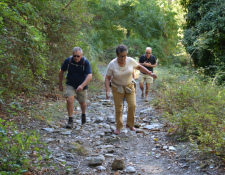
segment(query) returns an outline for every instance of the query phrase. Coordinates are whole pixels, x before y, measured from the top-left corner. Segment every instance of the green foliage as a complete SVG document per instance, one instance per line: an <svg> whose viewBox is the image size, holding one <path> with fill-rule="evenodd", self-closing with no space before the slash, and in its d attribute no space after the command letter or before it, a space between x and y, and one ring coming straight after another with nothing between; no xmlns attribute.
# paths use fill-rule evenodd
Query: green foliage
<svg viewBox="0 0 225 175"><path fill-rule="evenodd" d="M103 81L103 77L100 72L97 66L98 66L97 63L97 62L92 61L90 62L92 70L92 74L94 74L95 75L92 80L92 82L89 86L89 90L87 91L92 95L90 96L95 95L96 95L96 91L98 94L99 90L99 89L103 89L104 85Z"/></svg>
<svg viewBox="0 0 225 175"><path fill-rule="evenodd" d="M109 49L116 46L121 43L128 45L130 52L130 56L138 56L142 55L146 47L151 46L156 57L161 59L161 64L168 64L172 54L173 54L177 44L178 40L177 31L178 33L178 25L174 18L176 14L167 1L142 0L140 1L131 0L122 2L118 1L89 0L88 2L91 12L95 15L92 22L93 26L96 31L94 35L95 41L97 46L103 50L108 53ZM110 54L106 54L107 57Z"/></svg>
<svg viewBox="0 0 225 175"><path fill-rule="evenodd" d="M20 174L23 172L27 171L30 166L29 164L30 160L29 156L35 153L35 156L39 157L38 159L40 162L41 158L41 153L45 152L45 155L49 155L46 149L44 149L43 145L44 144L40 142L40 137L34 132L36 131L19 131L16 125L12 122L6 122L4 119L3 121L0 117L0 141L1 139L0 146L0 174Z"/></svg>
<svg viewBox="0 0 225 175"><path fill-rule="evenodd" d="M49 0L33 1L28 0L20 1L5 0L0 3L0 35L0 65L1 71L0 78L1 86L0 84L1 94L0 99L4 101L13 97L14 95L22 92L29 93L39 90L46 90L45 84L51 85L53 87L55 86L55 82L60 67L64 59L71 55L72 50L74 46L81 46L84 51L89 49L82 31L85 25L89 24L91 18L86 8L86 1L76 0L65 6L68 2L64 0L53 1Z"/></svg>
<svg viewBox="0 0 225 175"><path fill-rule="evenodd" d="M30 4L30 3L10 1L4 1L4 3L1 3L0 8L2 20L2 27L0 28L1 36L1 51L5 54L1 54L0 59L3 74L0 75L0 79L5 88L13 89L19 91L26 89L32 88L31 84L32 80L35 76L39 76L39 78L45 78L45 74L43 74L47 68L43 57L47 47L45 43L46 41L41 32L39 27L34 27L37 25L38 17L38 13L35 7ZM2 90L5 92L5 89Z"/></svg>
<svg viewBox="0 0 225 175"><path fill-rule="evenodd" d="M212 85L212 81L210 80L207 82L201 80L203 75L190 71L188 67L184 68L171 67L166 69L164 68L157 68L155 72L160 77L156 82L156 87L155 87L158 97L156 101L154 102L156 106L163 108L165 117L169 122L171 126L169 132L172 133L180 134L182 139L189 138L192 140L196 140L200 141L201 146L200 147L205 150L212 150L217 152L220 154L224 154L225 150L224 118L225 112L224 108L225 102L225 91L223 87L219 86Z"/></svg>
<svg viewBox="0 0 225 175"><path fill-rule="evenodd" d="M132 57L139 57L143 54L144 54L145 49L144 51L145 47L146 48L145 42L144 44L143 40L139 39L129 38L129 39L124 41L124 44L127 45L128 49L129 47L129 53L128 55Z"/></svg>
<svg viewBox="0 0 225 175"><path fill-rule="evenodd" d="M194 63L196 67L207 67L209 68L204 72L209 75L214 75L217 71L217 70L222 68L224 71L225 53L225 17L225 13L224 0L192 0L194 1L181 0L182 5L183 5L187 12L186 16L186 20L183 43L186 48L187 52L192 56ZM210 67L215 64L218 67Z"/></svg>

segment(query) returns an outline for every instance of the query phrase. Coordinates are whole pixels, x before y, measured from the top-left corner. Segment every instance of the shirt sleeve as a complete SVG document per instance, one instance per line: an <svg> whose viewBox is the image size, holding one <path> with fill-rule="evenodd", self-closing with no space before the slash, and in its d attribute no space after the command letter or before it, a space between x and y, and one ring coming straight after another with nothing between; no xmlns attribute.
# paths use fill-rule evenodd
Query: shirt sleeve
<svg viewBox="0 0 225 175"><path fill-rule="evenodd" d="M66 59L62 65L61 68L62 71L67 71L68 66L70 59L70 57Z"/></svg>
<svg viewBox="0 0 225 175"><path fill-rule="evenodd" d="M139 65L135 59L131 58L132 62L133 68L137 68L138 64Z"/></svg>
<svg viewBox="0 0 225 175"><path fill-rule="evenodd" d="M85 74L92 74L91 66L89 61L86 59L85 62Z"/></svg>
<svg viewBox="0 0 225 175"><path fill-rule="evenodd" d="M156 57L154 55L153 59L154 57L153 62L154 65L156 62Z"/></svg>
<svg viewBox="0 0 225 175"><path fill-rule="evenodd" d="M113 71L111 67L111 64L113 63L110 62L107 68L107 72L106 75L108 76L112 76L113 75Z"/></svg>
<svg viewBox="0 0 225 175"><path fill-rule="evenodd" d="M139 63L143 63L144 61L143 62L143 57L142 55L139 59Z"/></svg>

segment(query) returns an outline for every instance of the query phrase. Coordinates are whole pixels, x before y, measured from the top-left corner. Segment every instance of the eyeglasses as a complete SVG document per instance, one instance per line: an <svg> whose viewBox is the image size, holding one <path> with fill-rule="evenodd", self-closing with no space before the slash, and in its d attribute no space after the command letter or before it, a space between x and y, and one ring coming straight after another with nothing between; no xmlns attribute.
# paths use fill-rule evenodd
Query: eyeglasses
<svg viewBox="0 0 225 175"><path fill-rule="evenodd" d="M118 58L122 59L127 57L127 55L123 56L118 56Z"/></svg>
<svg viewBox="0 0 225 175"><path fill-rule="evenodd" d="M146 54L152 54L147 52L146 52Z"/></svg>
<svg viewBox="0 0 225 175"><path fill-rule="evenodd" d="M73 55L74 58L78 57L78 58L82 55Z"/></svg>

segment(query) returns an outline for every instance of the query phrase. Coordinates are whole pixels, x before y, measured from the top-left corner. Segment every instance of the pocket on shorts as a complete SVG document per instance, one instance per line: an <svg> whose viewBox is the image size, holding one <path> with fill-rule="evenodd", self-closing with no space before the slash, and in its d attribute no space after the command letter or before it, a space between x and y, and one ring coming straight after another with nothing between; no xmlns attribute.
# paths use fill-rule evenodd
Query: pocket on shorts
<svg viewBox="0 0 225 175"><path fill-rule="evenodd" d="M79 92L77 92L77 96L76 99L80 102L86 102L87 93L87 89L83 90Z"/></svg>
<svg viewBox="0 0 225 175"><path fill-rule="evenodd" d="M64 95L65 97L72 96L76 96L75 89L74 90L73 86L71 86L67 85L65 90Z"/></svg>
<svg viewBox="0 0 225 175"><path fill-rule="evenodd" d="M146 80L147 83L153 83L153 77L149 76Z"/></svg>

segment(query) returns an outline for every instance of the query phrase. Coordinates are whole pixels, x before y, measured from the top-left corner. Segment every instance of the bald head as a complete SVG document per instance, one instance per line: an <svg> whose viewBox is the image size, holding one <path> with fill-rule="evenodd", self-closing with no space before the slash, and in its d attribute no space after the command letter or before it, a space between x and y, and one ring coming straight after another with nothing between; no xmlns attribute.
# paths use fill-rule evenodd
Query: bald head
<svg viewBox="0 0 225 175"><path fill-rule="evenodd" d="M151 47L147 47L145 51L145 54L148 59L150 58L152 52L152 48Z"/></svg>

